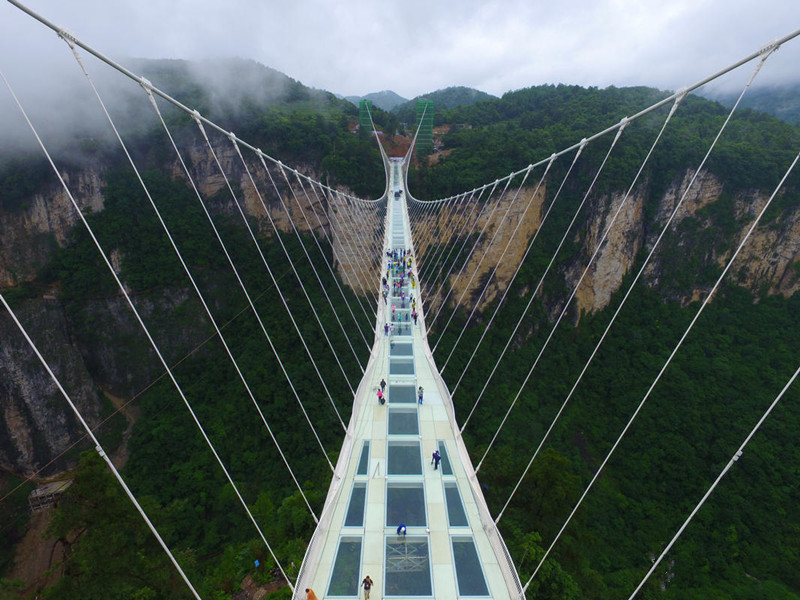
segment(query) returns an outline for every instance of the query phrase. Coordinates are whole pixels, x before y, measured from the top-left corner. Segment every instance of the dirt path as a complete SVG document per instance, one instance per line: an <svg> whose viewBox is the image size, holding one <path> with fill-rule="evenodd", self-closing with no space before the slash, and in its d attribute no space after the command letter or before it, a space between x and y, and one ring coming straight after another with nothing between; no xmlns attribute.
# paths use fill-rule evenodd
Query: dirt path
<svg viewBox="0 0 800 600"><path fill-rule="evenodd" d="M130 456L128 445L131 436L133 425L140 415L139 409L132 404L128 404L128 400L116 396L112 394L107 390L103 389L103 393L111 401L115 408L121 412L126 419L128 425L123 433L122 440L118 448L111 453L112 461L117 469L122 469Z"/></svg>
<svg viewBox="0 0 800 600"><path fill-rule="evenodd" d="M50 567L63 559L63 548L56 540L46 538L45 534L53 513L52 508L36 512L31 515L26 534L16 549L14 566L9 575L10 580L19 579L25 582L26 586L19 597L24 598L32 597L34 593L40 591L46 586L54 582L58 578L57 574L47 574Z"/></svg>

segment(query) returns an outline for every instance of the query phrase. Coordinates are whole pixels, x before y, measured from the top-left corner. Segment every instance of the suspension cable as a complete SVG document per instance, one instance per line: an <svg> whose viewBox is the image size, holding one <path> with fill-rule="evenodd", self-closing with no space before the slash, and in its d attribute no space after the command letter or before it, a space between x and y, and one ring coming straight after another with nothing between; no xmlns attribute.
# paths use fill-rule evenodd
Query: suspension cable
<svg viewBox="0 0 800 600"><path fill-rule="evenodd" d="M438 307L439 309L446 300L441 298L444 287L448 280L455 266L458 262L469 240L472 236L481 218L486 212L492 199L495 189L495 185L491 188L483 188L473 203L474 209L470 216L474 214L474 218L471 222L469 231L463 238L459 246L458 241L453 244L444 261L431 283L426 285L426 295L434 299L438 299L442 300ZM480 202L486 189L490 189L488 197L482 202ZM452 250L458 246L458 250L451 261ZM462 262L460 273L465 267L466 261ZM431 324L427 324L428 332L431 328ZM464 222L465 227L470 220Z"/></svg>
<svg viewBox="0 0 800 600"><path fill-rule="evenodd" d="M207 434L187 398L137 309L96 236L45 146L2 72L0 76L4 81L45 156L81 221L99 252L110 273L131 309L161 363L188 410L201 434L253 524L262 540L268 548L284 578L292 591L294 587L277 559L274 555L269 544L213 444Z"/></svg>
<svg viewBox="0 0 800 600"><path fill-rule="evenodd" d="M491 222L500 202L504 196L510 182L510 178L507 178L505 186L498 199L494 201L492 209L489 211L484 224L475 241L468 252L466 257L462 262L460 270L456 276L456 281L460 278L483 237L485 230ZM432 319L427 325L430 330L446 304L454 287L451 286L438 308ZM489 196L483 210L474 224L475 226L482 215L486 214L486 210L499 181L496 181L494 186L492 186ZM449 271L440 285L440 291L450 276ZM469 235L462 245L462 250L474 230L474 226ZM437 340L437 344L444 334L444 330L442 330ZM458 260L460 254L455 258ZM432 351L436 348L435 344Z"/></svg>
<svg viewBox="0 0 800 600"><path fill-rule="evenodd" d="M426 281L426 291L433 290L442 276L445 266L451 264L450 270L452 270L452 266L457 259L471 234L486 204L480 202L485 189L479 193L477 198L475 198L475 192L471 192L470 199L464 203L465 208L462 214L462 218L454 229L458 233L443 260L436 261L440 264L438 271L431 280L428 276L431 270L435 267L436 263L432 262L430 267L424 274L420 271L420 279ZM450 263L450 258L454 249L458 246L458 241L459 237L463 238L460 250L453 259L454 263ZM473 223L470 232L467 236L463 236L463 231L469 223Z"/></svg>
<svg viewBox="0 0 800 600"><path fill-rule="evenodd" d="M515 227L504 247L500 256L493 266L479 295L473 304L473 307L466 321L468 324L476 312L480 302L487 290L492 279L495 275L499 266L503 261L508 250L524 220L536 196L539 186L537 185L526 206L519 218ZM445 361L439 372L443 372L449 362L462 338L466 328L462 328ZM517 193L518 194L525 182L530 171L528 171ZM507 285L506 290L510 288L513 281L513 277ZM484 334L488 327L488 323L486 328L484 328ZM548 166L553 163L551 161ZM523 264L520 261L519 265ZM516 202L516 195L514 200Z"/></svg>
<svg viewBox="0 0 800 600"><path fill-rule="evenodd" d="M354 292L356 303L362 310L365 317L369 320L369 315L359 300L359 295L355 293L356 287L351 281L350 276L349 269L345 268L340 258L332 241L328 235L326 230L323 226L314 206L314 202L310 197L301 177L296 176L298 184L301 188L316 219L319 229L330 244L332 256L334 261L338 260L340 265L342 265L342 273L348 284ZM359 320L354 313L338 280L334 273L333 267L327 259L318 240L314 236L318 249L325 259L337 286L350 312L353 319L366 343L366 338ZM320 203L320 199L316 191L316 187L312 184L310 187L316 201ZM303 216L313 236L313 228L303 210ZM297 170L293 171L297 176Z"/></svg>
<svg viewBox="0 0 800 600"><path fill-rule="evenodd" d="M260 416L273 442L312 515L316 519L314 512L295 476L293 471L268 422L230 349L211 312L206 301L173 238L143 179L106 107L85 66L74 44L70 40L65 39L88 81L120 145L146 196L180 263L199 299L247 393ZM320 442L321 449L327 460L327 455Z"/></svg>
<svg viewBox="0 0 800 600"><path fill-rule="evenodd" d="M304 244L287 205L283 200L282 195L278 193L277 196L280 203L286 213L295 234L314 275L342 332L344 339L346 340L363 372L363 366L350 340L346 330L339 317L338 313L314 264ZM285 172L285 167L282 163L278 163L279 168L285 182L296 204L300 205L293 188ZM263 169L268 169L266 164L261 158ZM365 345L368 350L371 348L364 338ZM327 260L323 254L323 259L327 265ZM336 278L331 269L334 281ZM277 185L275 185L276 189L277 194Z"/></svg>
<svg viewBox="0 0 800 600"><path fill-rule="evenodd" d="M581 277L575 287L577 289L598 255L615 223L617 218L622 211L648 161L660 140L667 126L684 96L678 96L673 105L651 147L641 164L639 169L620 204L613 216L596 246L593 254L587 264ZM496 518L495 523L499 522L538 454L563 411L568 403L611 327L607 327L597 344L556 415L532 456L506 502Z"/></svg>
<svg viewBox="0 0 800 600"><path fill-rule="evenodd" d="M280 235L279 231L267 207L262 194L255 182L239 146L235 135L231 132L228 136L238 155L268 219L273 228L277 239L290 265L311 308L316 320L322 331L323 335L332 349L334 348L321 319L307 292L306 286L295 267L294 262ZM352 352L358 366L363 374L364 368L344 329L324 289L324 285L319 282L334 315L342 330L345 339ZM259 157L277 198L283 203L280 191L271 173L267 168L262 153L258 152ZM318 275L312 262L311 268L318 279Z"/></svg>
<svg viewBox="0 0 800 600"><path fill-rule="evenodd" d="M439 231L444 231L444 235L437 240L437 244L430 256L430 264L434 265L438 263L444 255L446 250L450 245L453 240L460 232L459 226L462 222L464 214L466 211L466 205L463 201L464 196L460 195L450 199L446 204L444 208L439 211L444 214L437 215L438 227ZM428 261L427 255L423 261L418 260L416 269L420 280L423 280L423 272L428 273L426 268ZM419 239L418 235L412 230L412 235L416 241ZM424 247L428 240L421 240ZM444 226L440 225L443 219L445 222Z"/></svg>
<svg viewBox="0 0 800 600"><path fill-rule="evenodd" d="M518 320L516 325L505 346L486 381L461 429L462 433L465 428L483 396L500 363L518 330L527 311L527 309L532 303L542 285L551 265L555 262L556 254L553 254L549 264L540 278L536 288L532 292L526 309ZM573 169L587 142L585 138L578 147L574 157L553 198L549 205L541 224L536 233L537 237L559 197L564 187L571 174ZM551 155L550 161L554 161L557 155ZM479 463L476 468L476 473L480 468L481 464ZM528 248L532 247L531 243Z"/></svg>
<svg viewBox="0 0 800 600"><path fill-rule="evenodd" d="M762 208L713 286L703 301L700 307L667 359L601 464L598 468L581 496L540 561L531 577L523 589L523 593L537 573L590 490L643 407L650 395L682 345L686 338L712 298L765 212L800 158L799 153L791 164L771 196ZM776 48L763 54L753 73L716 136L697 171L683 196L685 197L700 170L718 141L745 93L767 58Z"/></svg>
<svg viewBox="0 0 800 600"><path fill-rule="evenodd" d="M758 421L700 500L688 516L670 541L645 575L639 584L629 597L629 600L634 598L670 550L694 517L699 511L724 477L743 454L744 449L754 436L788 390L796 380L800 372L799 366Z"/></svg>
<svg viewBox="0 0 800 600"><path fill-rule="evenodd" d="M284 363L279 354L246 288L239 272L232 259L206 206L190 172L168 128L154 97L147 86L143 86L152 105L167 135L187 177L211 226L216 238L219 243L259 325L275 357L284 376L287 381L322 452L332 472L334 468L290 376L285 367ZM223 337L213 317L209 314L210 319L219 335ZM231 359L235 362L224 340L222 341ZM346 432L346 428L339 416L340 423ZM205 300L201 300L209 313ZM262 412L256 403L256 408Z"/></svg>
<svg viewBox="0 0 800 600"><path fill-rule="evenodd" d="M171 551L128 486L93 432L49 365L1 293L0 294L0 301L8 312L17 327L66 401L94 444L97 452L107 465L142 518L196 599L201 600L201 598Z"/></svg>
<svg viewBox="0 0 800 600"><path fill-rule="evenodd" d="M545 221L550 212L548 207L532 238L527 244L526 250L518 264L498 303L497 307L493 312L477 343L474 348L472 353L451 392L451 396L454 395L463 378L477 353L487 333L500 309L518 274L526 260L529 253L533 247ZM535 198L551 167L555 159L555 155L553 155L552 160L548 162L544 172L532 194L531 201ZM510 345L510 340L513 339L516 329L509 338L509 343L507 343L497 361L499 363L506 351ZM544 198L541 203L544 204ZM522 316L518 322L521 322ZM461 430L463 433L463 426Z"/></svg>
<svg viewBox="0 0 800 600"><path fill-rule="evenodd" d="M275 288L311 363L336 414L341 426L346 430L343 420L321 373L289 306L284 294L256 238L255 233L237 199L226 173L208 136L202 121L196 115L192 115L197 125L224 181L240 216L251 238L272 283ZM346 375L344 381L348 381Z"/></svg>

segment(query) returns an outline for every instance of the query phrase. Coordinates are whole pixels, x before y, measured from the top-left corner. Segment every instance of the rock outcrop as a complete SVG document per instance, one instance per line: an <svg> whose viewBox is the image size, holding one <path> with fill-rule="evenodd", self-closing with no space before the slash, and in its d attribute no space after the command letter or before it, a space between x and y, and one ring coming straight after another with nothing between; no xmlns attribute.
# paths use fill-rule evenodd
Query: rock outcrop
<svg viewBox="0 0 800 600"><path fill-rule="evenodd" d="M644 283L660 290L667 297L687 302L704 296L713 282L711 276L727 263L769 194L759 189L727 194L724 183L709 172L700 172L687 194L683 194L695 174L687 171L671 184L661 198L648 197L644 182L627 197L621 191L591 195L568 238L573 253L556 260L554 273L569 291L576 288L575 315L603 310L645 252L651 250L675 206L685 196L644 275ZM213 215L228 215L232 222L241 222L238 204L259 237L273 237L276 231L312 233L324 248L331 248L330 259L345 283L360 294L374 293L374 275L378 259L369 249L381 230L385 211L379 206L359 202L311 183L277 164L265 171L256 156L247 155L249 174L229 139L216 140L215 153L229 179L225 180L205 143L197 140L187 146L191 175ZM92 299L67 310L50 289L41 298L22 301L18 311L40 347L47 348L49 361L92 426L102 418L100 388L121 399L130 399L159 373L158 362L145 357L150 351L121 296ZM427 309L436 309L449 289L448 303L459 303L478 316L506 290L534 235L543 224L547 183L480 198L482 208L467 215L463 202L445 203L415 220L415 244L422 261L434 257L443 244L462 244L469 231L471 254L461 253L459 270L431 270L431 277L448 278L442 292L425 298ZM82 433L63 399L5 313L0 318L0 405L3 415L0 449L0 467L22 474L33 474ZM0 211L0 289L33 280L57 247L69 244L78 218L62 188L49 184L15 208ZM755 230L731 274L732 281L755 292L790 296L800 289L800 206L786 202ZM193 342L209 334L209 325L202 318L175 331L159 316L196 302L187 289L177 287L138 294L133 300L166 342L167 354L174 359L188 351ZM95 166L63 173L73 195L84 212L104 210L104 166ZM164 168L177 180L187 179L176 159ZM687 269L683 256L693 256L691 276L674 277ZM112 263L118 267L123 257L111 252ZM120 348L119 339L139 340ZM79 311L80 318L71 318L69 312ZM93 322L89 330L77 323Z"/></svg>

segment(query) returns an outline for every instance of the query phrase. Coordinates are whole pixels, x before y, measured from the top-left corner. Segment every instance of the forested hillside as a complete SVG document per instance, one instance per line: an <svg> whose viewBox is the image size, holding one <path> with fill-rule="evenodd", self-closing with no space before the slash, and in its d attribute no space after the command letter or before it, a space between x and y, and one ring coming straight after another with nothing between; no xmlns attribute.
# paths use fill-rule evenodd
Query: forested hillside
<svg viewBox="0 0 800 600"><path fill-rule="evenodd" d="M626 598L797 366L797 293L776 294L777 287L747 277L745 264L726 282L676 356L532 586L535 598ZM451 324L442 332L453 306L443 311L431 336L438 365L450 358L444 377L452 389L470 359L491 316L496 317L454 396L458 420L465 421L480 397L481 403L463 434L476 464L480 461L515 397L516 403L479 472L493 515L499 512L583 368L666 217L663 197L699 162L728 111L716 104L690 95L678 111L649 164L635 201L642 204L642 220L627 237L642 236L642 247L606 309L580 314L573 304L549 341L553 325L592 250L585 245L604 224L604 197L625 192L665 115L629 125L608 161L573 232L527 314L522 312L609 145L588 146L555 204L555 195L570 163L552 166L544 204L553 203L553 213L539 235L502 308L496 299L467 322L475 297L458 307ZM694 314L753 213L745 213L746 199L769 194L800 147L798 130L769 116L746 111L735 117L706 165L710 176L722 186L699 203L704 207L671 228L645 277L631 295L499 524L525 581L618 436ZM645 598L799 598L800 585L791 566L797 562L800 519L793 508L800 498L796 479L800 448L795 436L799 417L796 388L780 406L639 596ZM443 122L464 125L443 136L443 155L430 163L420 163L409 178L416 197L439 198L469 189L550 155L666 96L654 89L585 89L572 86L544 86L505 94L503 98L439 113ZM790 265L786 277L796 277L797 253L792 231L800 213L797 173L758 231L774 242L776 233L786 231ZM462 240L454 240L456 269ZM763 267L763 249L756 260Z"/></svg>
<svg viewBox="0 0 800 600"><path fill-rule="evenodd" d="M277 579L272 560L120 297L84 230L70 225L65 232L31 229L28 237L10 234L10 223L29 223L39 194L51 206L58 198L46 165L37 157L6 156L0 171L0 225L10 282L2 290L48 350L58 353L60 373L77 361L86 375L96 423L115 414L98 432L110 449L128 448L124 476L205 598L232 599L244 584L264 585ZM626 597L787 379L800 356L799 295L731 282L718 293L528 592L528 598L570 600ZM525 582L698 307L691 291L704 290L720 268L712 258L724 256L752 215L735 210L739 192L770 189L798 148L799 130L765 115L746 113L737 118L707 168L725 183L725 195L693 216L667 241L653 277L635 290L499 525ZM58 158L75 182L93 172L102 200L87 218L114 255L120 273L166 350L167 359L291 578L297 574L314 522L238 379L130 171L107 139L66 142ZM152 120L129 123L133 153L212 304L239 362L316 512L321 507L331 475L325 457L334 462L344 434L282 308L279 295L223 191L213 194L212 214L256 298L256 305L322 437L322 455L189 186L177 175L170 148ZM650 599L800 599L800 515L800 458L798 392L791 391L639 597ZM453 398L458 419L464 422L507 340L512 343L463 437L477 464L544 342L569 291L568 277L599 214L601 198L625 190L661 121L655 116L630 126L588 210L526 317L520 316L605 148L587 147L586 158L533 248L502 307L494 301L468 321L468 308L448 306L430 335L440 365L464 330L444 377L449 384L464 368L492 313L498 316ZM658 90L541 86L437 113L437 122L465 125L444 136L446 156L412 170L409 190L418 198L437 198L475 187L548 156L666 96ZM348 130L354 106L248 63L233 79L252 83L231 96L220 95L183 65L157 63L144 69L153 82L216 118L241 139L327 182L372 198L383 193L384 175L374 138ZM65 553L40 597L64 599L171 599L191 596L91 446L85 442L61 456L49 471L71 469L75 481L53 517L48 536ZM569 311L478 474L492 512L497 514L621 299L619 290L603 311ZM301 261L297 278L277 242L279 235L291 256L300 256L318 232L260 231L259 243L327 380L337 408L347 421L352 382L368 350L358 343L340 373L298 283L312 279L312 266ZM653 160L643 186L649 241L665 191L697 164L725 113L719 105L689 96ZM26 530L23 486L4 500L0 598L38 593L28 582L13 581L13 547ZM34 430L38 443L26 470L8 435L0 445L7 471L0 493L5 496L23 477L47 465L57 452ZM795 175L764 225L790 238L799 207ZM201 144L191 118L168 112L169 123L190 147ZM3 355L1 367L35 370L35 360L14 340L16 358ZM51 409L64 406L54 390L41 388L29 394ZM117 397L136 410L129 422L114 411ZM335 286L318 253L314 257L326 290ZM374 119L390 133L397 118L376 110ZM703 238L702 260L686 257L698 238ZM343 308L339 300L319 316L326 323ZM307 286L316 306L324 305L320 286ZM70 443L78 438L75 421L65 415ZM14 327L2 316L2 335L11 341ZM0 381L4 401L20 392ZM198 152L192 168L201 172L207 158ZM343 348L343 334L332 331L334 347ZM559 182L566 168L556 165L552 177ZM788 268L789 290L800 268ZM452 309L456 314L446 331L441 326ZM289 589L263 588L286 598ZM550 202L558 185L547 186Z"/></svg>

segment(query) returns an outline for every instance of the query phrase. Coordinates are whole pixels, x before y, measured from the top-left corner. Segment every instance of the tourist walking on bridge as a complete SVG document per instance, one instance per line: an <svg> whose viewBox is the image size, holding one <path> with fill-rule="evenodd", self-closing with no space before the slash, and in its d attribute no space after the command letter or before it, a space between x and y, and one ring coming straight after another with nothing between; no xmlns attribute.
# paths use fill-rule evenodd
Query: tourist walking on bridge
<svg viewBox="0 0 800 600"><path fill-rule="evenodd" d="M369 578L368 574L362 582L361 585L364 589L364 600L369 600L370 592L371 587L374 585L370 577Z"/></svg>

